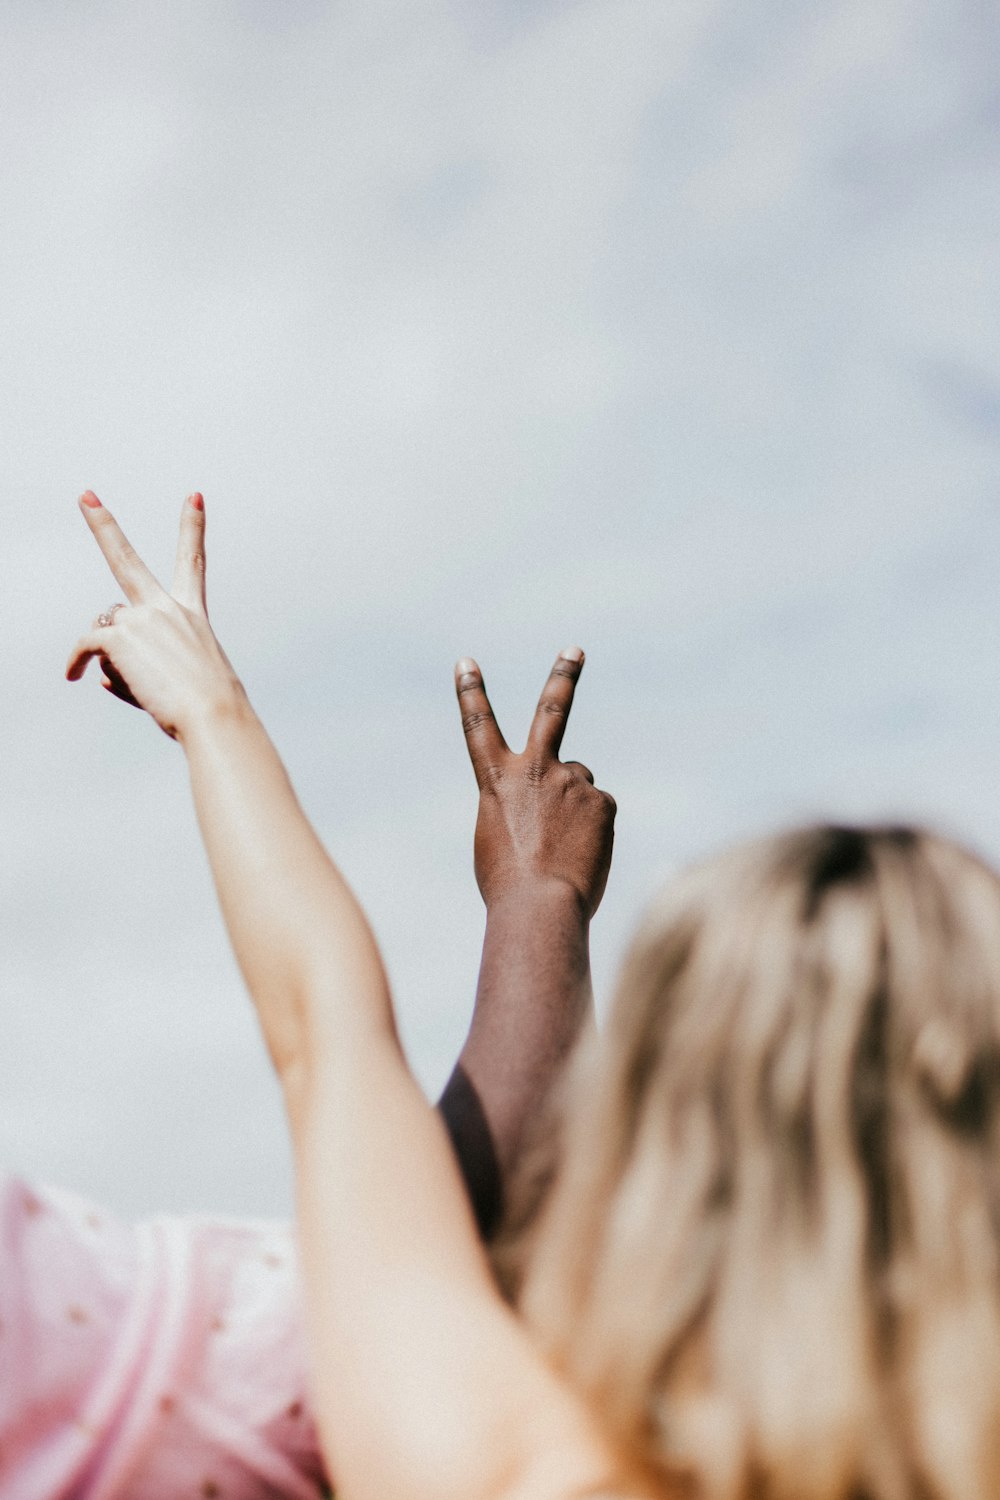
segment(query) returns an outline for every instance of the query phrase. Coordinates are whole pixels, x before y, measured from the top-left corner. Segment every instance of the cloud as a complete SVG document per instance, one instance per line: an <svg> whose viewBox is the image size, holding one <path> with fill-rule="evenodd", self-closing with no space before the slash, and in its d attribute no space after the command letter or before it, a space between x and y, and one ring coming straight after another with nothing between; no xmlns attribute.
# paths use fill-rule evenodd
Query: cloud
<svg viewBox="0 0 1000 1500"><path fill-rule="evenodd" d="M522 736L553 653L576 638L589 654L566 751L588 762L621 805L616 870L595 930L595 976L605 992L640 902L673 866L738 834L799 816L902 812L954 826L999 853L993 661L998 363L992 322L998 153L990 114L994 21L975 3L828 0L807 10L722 3L339 4L103 4L6 7L0 51L4 307L0 308L7 530L0 558L5 828L1 975L10 1039L0 1066L0 1135L6 1160L139 1211L168 1206L287 1212L289 1175L279 1112L215 909L177 748L89 683L70 689L60 673L75 634L118 594L73 508L83 486L103 493L153 567L168 573L182 495L197 485L208 495L210 585L214 617L320 828L372 910L399 997L404 1035L427 1088L442 1081L468 1018L483 915L470 873L474 799L449 681L455 656L477 653L510 739Z"/></svg>

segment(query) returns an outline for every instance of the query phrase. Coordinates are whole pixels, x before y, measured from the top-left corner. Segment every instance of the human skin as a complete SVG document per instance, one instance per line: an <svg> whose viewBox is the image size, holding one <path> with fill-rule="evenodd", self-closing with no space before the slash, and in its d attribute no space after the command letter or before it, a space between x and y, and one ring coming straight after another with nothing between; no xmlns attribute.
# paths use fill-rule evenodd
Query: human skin
<svg viewBox="0 0 1000 1500"><path fill-rule="evenodd" d="M78 678L92 657L107 658L144 708L186 749L195 804L226 924L282 1086L295 1160L304 1283L313 1353L315 1408L325 1455L346 1496L405 1500L559 1499L614 1482L619 1471L590 1411L548 1366L497 1292L441 1119L428 1105L403 1058L381 957L363 911L301 812L283 767L198 604L195 570L183 584L191 604L161 588L96 501L86 497L84 512L130 604L111 629L93 631L77 644L67 674ZM546 690L557 708L537 716L525 755L513 757L499 778L489 752L476 772L508 783L500 804L515 810L509 825L515 857L503 869L502 890L511 896L528 877L551 876L584 902L591 886L574 861L575 840L542 843L528 835L529 808L559 808L553 827L584 818L607 824L614 811L581 770L561 765L554 747L572 695L572 678L557 669Z"/></svg>
<svg viewBox="0 0 1000 1500"><path fill-rule="evenodd" d="M582 1025L592 1019L588 926L603 896L611 860L615 805L608 793L595 793L591 771L573 761L546 778L546 754L558 755L584 657L579 648L570 648L558 657L540 700L523 755L511 752L496 722L477 663L467 658L457 664L456 685L469 751L481 795L475 838L475 873L487 910L487 924L472 1029L440 1104L449 1127L472 1084L496 1145L498 1171L491 1180L501 1187L516 1163L525 1125L545 1099ZM501 1204L489 1202L490 1178L471 1184L481 1229L490 1229L498 1217ZM471 1152L460 1153L467 1182L477 1169Z"/></svg>
<svg viewBox="0 0 1000 1500"><path fill-rule="evenodd" d="M497 724L477 663L464 659L456 668L456 690L470 757L480 793L474 851L475 873L488 915L470 1030L438 1105L455 1150L479 1229L488 1238L500 1219L506 1184L517 1161L525 1123L537 1114L581 1028L592 1016L588 928L603 896L611 860L615 804L609 793L585 794L595 817L567 819L569 797L580 797L580 779L593 786L593 774L579 763L568 763L558 797L538 795L538 782L531 779L543 740L558 754L584 659L582 650L571 648L559 656L539 702L523 759L511 752ZM171 592L175 600L207 617L204 499L198 492L185 502ZM141 707L111 659L101 652L104 686L122 701ZM84 503L84 514L97 517L103 506Z"/></svg>

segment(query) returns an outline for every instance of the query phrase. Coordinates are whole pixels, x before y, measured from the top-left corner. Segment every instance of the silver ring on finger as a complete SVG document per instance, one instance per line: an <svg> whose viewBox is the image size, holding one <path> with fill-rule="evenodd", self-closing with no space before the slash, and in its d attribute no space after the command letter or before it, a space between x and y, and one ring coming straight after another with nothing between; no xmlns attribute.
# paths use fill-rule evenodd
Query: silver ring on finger
<svg viewBox="0 0 1000 1500"><path fill-rule="evenodd" d="M98 615L96 623L98 628L105 628L113 626L117 612L126 607L124 603L120 602L116 602L110 606L108 610Z"/></svg>

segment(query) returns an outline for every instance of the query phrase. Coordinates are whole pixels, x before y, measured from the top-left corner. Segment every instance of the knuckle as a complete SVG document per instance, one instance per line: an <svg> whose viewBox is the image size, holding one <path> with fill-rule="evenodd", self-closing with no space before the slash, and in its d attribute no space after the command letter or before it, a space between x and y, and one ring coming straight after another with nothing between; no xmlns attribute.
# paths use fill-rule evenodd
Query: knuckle
<svg viewBox="0 0 1000 1500"><path fill-rule="evenodd" d="M552 697L543 697L540 702L539 707L542 712L555 718L564 719L567 712L566 705L559 699Z"/></svg>
<svg viewBox="0 0 1000 1500"><path fill-rule="evenodd" d="M206 559L204 551L200 548L192 552L190 559L190 565L196 574L203 575L206 569Z"/></svg>
<svg viewBox="0 0 1000 1500"><path fill-rule="evenodd" d="M525 775L528 782L534 785L538 785L545 779L547 772L547 768L543 762L535 759L529 759L525 765Z"/></svg>
<svg viewBox="0 0 1000 1500"><path fill-rule="evenodd" d="M474 709L462 715L462 727L465 734L469 736L492 721L492 715L485 709Z"/></svg>
<svg viewBox="0 0 1000 1500"><path fill-rule="evenodd" d="M564 678L574 683L579 676L580 668L579 664L569 662L561 658L554 666L550 674L551 678Z"/></svg>

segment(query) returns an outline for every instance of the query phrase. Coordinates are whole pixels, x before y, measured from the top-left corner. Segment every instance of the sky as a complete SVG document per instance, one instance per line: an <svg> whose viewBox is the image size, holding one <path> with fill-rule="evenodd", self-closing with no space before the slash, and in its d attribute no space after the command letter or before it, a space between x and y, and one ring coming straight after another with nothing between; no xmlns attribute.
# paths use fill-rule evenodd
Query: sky
<svg viewBox="0 0 1000 1500"><path fill-rule="evenodd" d="M9 0L0 13L0 436L5 486L0 582L3 775L0 779L0 1161L4 1169L75 1189L123 1213L288 1214L292 1181L279 1097L221 923L190 805L182 752L143 716L62 673L72 642L119 593L75 508L86 486L112 507L140 554L168 580L183 496L196 487L206 496L210 614L318 829L369 910L388 963L409 1058L430 1094L446 1077L468 1025L484 922L471 857L476 798L453 697L453 660L476 655L507 738L519 747L553 656L577 641L588 655L563 753L586 763L619 803L615 865L591 938L599 1007L642 907L674 869L741 836L808 818L898 817L932 823L1000 861L1000 369L997 208L1000 197L1000 11L987 0L441 0L87 0Z"/></svg>

